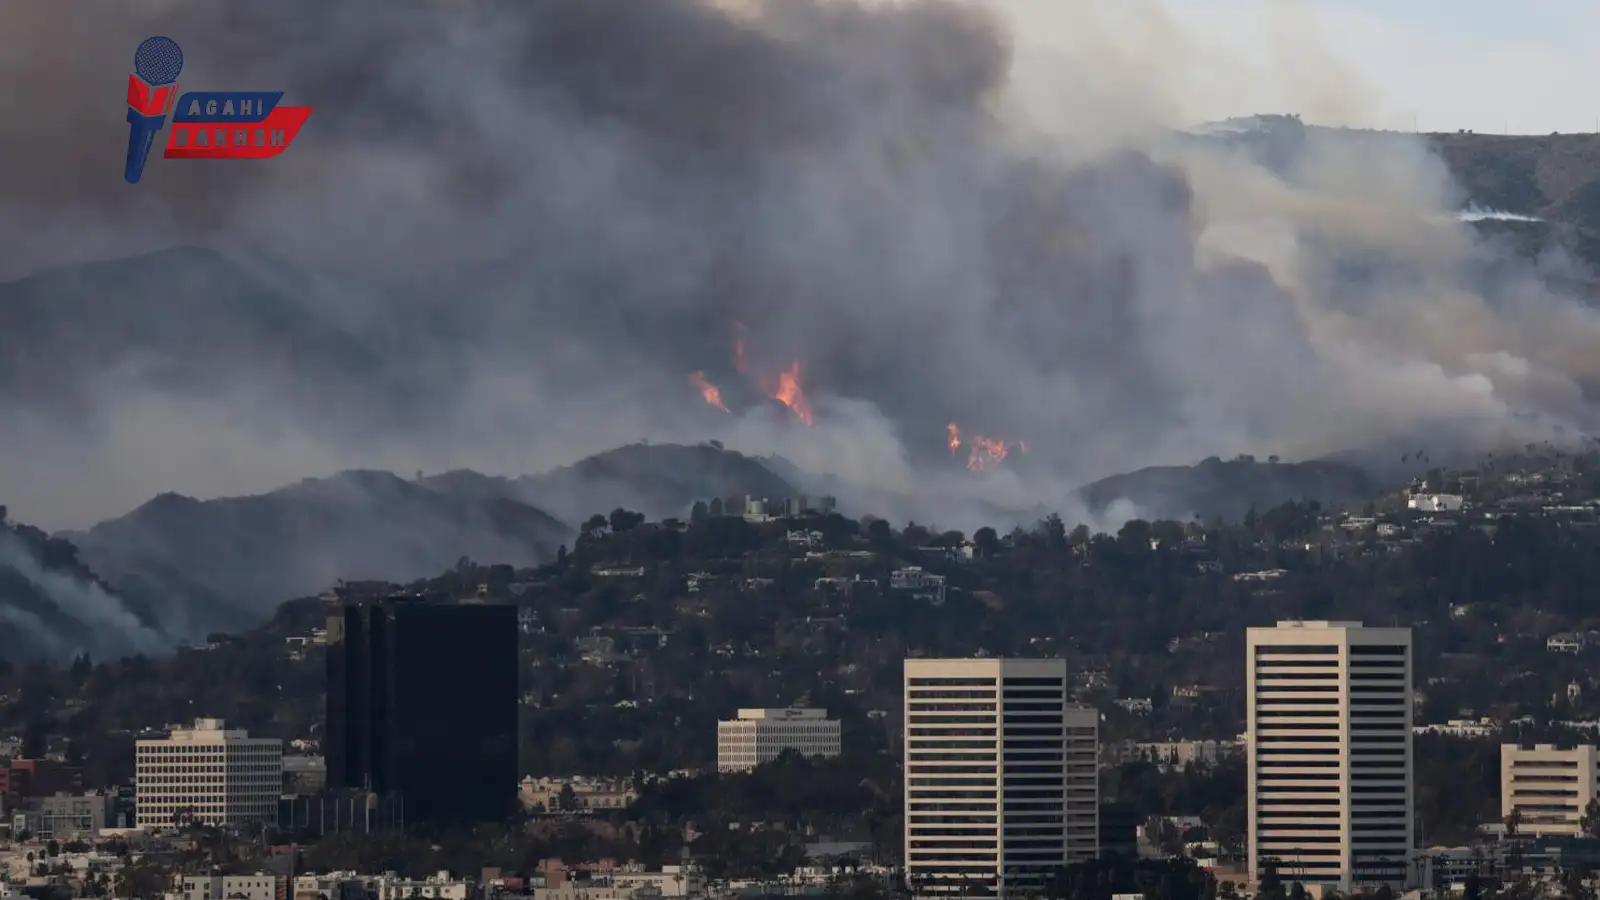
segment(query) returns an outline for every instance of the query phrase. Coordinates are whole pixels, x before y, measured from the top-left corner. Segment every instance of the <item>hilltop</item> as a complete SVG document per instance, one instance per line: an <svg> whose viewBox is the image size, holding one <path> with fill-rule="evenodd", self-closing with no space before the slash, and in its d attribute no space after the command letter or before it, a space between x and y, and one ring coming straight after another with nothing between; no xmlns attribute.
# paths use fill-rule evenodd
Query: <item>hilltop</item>
<svg viewBox="0 0 1600 900"><path fill-rule="evenodd" d="M1384 487L1363 469L1346 463L1324 460L1293 463L1259 462L1252 457L1244 456L1225 462L1215 456L1192 466L1150 467L1102 479L1080 488L1079 495L1093 512L1103 513L1118 501L1127 501L1147 518L1239 521L1252 507L1261 510L1292 501L1313 500L1330 509L1371 501Z"/></svg>

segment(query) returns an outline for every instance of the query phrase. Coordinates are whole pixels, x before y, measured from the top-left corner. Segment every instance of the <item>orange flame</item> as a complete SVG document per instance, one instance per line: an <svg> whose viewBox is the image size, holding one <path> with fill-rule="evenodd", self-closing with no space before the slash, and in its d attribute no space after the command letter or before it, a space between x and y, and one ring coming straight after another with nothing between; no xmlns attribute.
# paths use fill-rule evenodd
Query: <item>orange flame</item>
<svg viewBox="0 0 1600 900"><path fill-rule="evenodd" d="M790 368L779 375L779 386L773 397L794 412L797 417L808 426L813 423L813 415L800 383L801 369L799 361L795 361Z"/></svg>
<svg viewBox="0 0 1600 900"><path fill-rule="evenodd" d="M1012 441L974 434L966 436L965 443L970 447L966 466L970 471L979 472L1004 461L1013 450L1024 453L1028 452L1028 444L1023 440ZM959 426L954 421L946 425L947 437L947 444L953 456L957 453L963 442Z"/></svg>
<svg viewBox="0 0 1600 900"><path fill-rule="evenodd" d="M729 411L722 401L719 389L705 377L702 371L694 371L689 377L690 383L700 391L705 402L725 412Z"/></svg>
<svg viewBox="0 0 1600 900"><path fill-rule="evenodd" d="M988 438L980 435L973 435L972 440L972 447L967 466L970 471L981 471L991 465L1001 463L1009 454L1010 446L1005 440Z"/></svg>

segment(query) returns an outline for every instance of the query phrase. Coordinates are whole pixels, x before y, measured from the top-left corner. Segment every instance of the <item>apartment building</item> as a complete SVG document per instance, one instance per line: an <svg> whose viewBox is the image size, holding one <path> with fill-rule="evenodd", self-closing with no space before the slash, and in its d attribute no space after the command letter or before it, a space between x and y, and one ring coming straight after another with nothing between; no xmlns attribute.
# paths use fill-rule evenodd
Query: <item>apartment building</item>
<svg viewBox="0 0 1600 900"><path fill-rule="evenodd" d="M836 757L842 752L840 721L827 718L827 710L811 708L790 708L786 709L739 709L735 719L719 721L717 739L717 765L720 772L748 771L758 765L775 760L786 751L792 750L804 756Z"/></svg>
<svg viewBox="0 0 1600 900"><path fill-rule="evenodd" d="M1069 702L1070 677L1064 660L1024 659L912 659L905 662L905 873L915 896L1017 896L1042 890L1058 867L1098 856L1098 712Z"/></svg>
<svg viewBox="0 0 1600 900"><path fill-rule="evenodd" d="M1334 887L1343 893L1380 884L1403 888L1412 871L1410 864L1414 851L1411 633L1407 628L1369 628L1355 622L1284 621L1273 627L1250 628L1247 637L1249 856L1252 880L1271 866L1285 879Z"/></svg>
<svg viewBox="0 0 1600 900"><path fill-rule="evenodd" d="M220 826L276 823L282 783L282 743L279 739L251 738L245 730L229 730L222 719L196 719L192 729L174 729L167 738L136 741L136 826L143 828L171 827L181 819Z"/></svg>
<svg viewBox="0 0 1600 900"><path fill-rule="evenodd" d="M1501 811L1508 817L1515 813L1518 834L1542 836L1576 836L1583 833L1583 820L1590 803L1597 799L1597 774L1600 770L1600 748L1584 745L1563 748L1548 744L1529 745L1503 744L1501 750Z"/></svg>
<svg viewBox="0 0 1600 900"><path fill-rule="evenodd" d="M26 821L27 830L40 840L92 837L117 824L116 796L110 793L94 792L82 794L61 793L38 800L35 808L19 813Z"/></svg>
<svg viewBox="0 0 1600 900"><path fill-rule="evenodd" d="M223 876L213 875L185 876L182 881L182 890L176 895L183 900L278 900L280 882L277 877L268 874Z"/></svg>

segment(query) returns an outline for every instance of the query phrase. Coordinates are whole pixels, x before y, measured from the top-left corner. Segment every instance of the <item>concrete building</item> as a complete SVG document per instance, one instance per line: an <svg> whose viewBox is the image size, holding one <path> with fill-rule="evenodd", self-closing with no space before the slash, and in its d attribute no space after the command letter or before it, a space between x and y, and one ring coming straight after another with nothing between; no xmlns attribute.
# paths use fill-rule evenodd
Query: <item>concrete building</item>
<svg viewBox="0 0 1600 900"><path fill-rule="evenodd" d="M790 708L786 709L739 709L736 719L719 721L717 740L717 767L722 772L748 771L758 765L775 760L785 751L792 750L806 756L836 757L841 753L841 729L839 720L828 719L826 709Z"/></svg>
<svg viewBox="0 0 1600 900"><path fill-rule="evenodd" d="M83 769L56 760L15 758L0 764L0 801L6 809L12 809L30 800L52 796L58 793L80 793L83 789Z"/></svg>
<svg viewBox="0 0 1600 900"><path fill-rule="evenodd" d="M1588 745L1561 748L1550 744L1529 745L1503 744L1501 750L1501 810L1506 817L1515 812L1518 820L1517 833L1525 835L1548 836L1576 836L1583 833L1582 821L1589 804L1597 798L1597 774L1600 770L1600 748Z"/></svg>
<svg viewBox="0 0 1600 900"><path fill-rule="evenodd" d="M258 874L256 875L228 876L211 875L189 876L183 877L181 896L184 900L230 900L235 897L244 900L279 900L279 879L273 875Z"/></svg>
<svg viewBox="0 0 1600 900"><path fill-rule="evenodd" d="M912 659L905 662L905 872L914 895L1020 895L1041 890L1056 868L1098 856L1098 712L1069 702L1071 680L1064 659Z"/></svg>
<svg viewBox="0 0 1600 900"><path fill-rule="evenodd" d="M28 831L41 840L72 838L97 835L101 830L116 826L116 794L102 793L72 794L59 793L39 800L35 808L24 813Z"/></svg>
<svg viewBox="0 0 1600 900"><path fill-rule="evenodd" d="M574 810L597 810L622 809L632 805L639 798L632 779L611 779L580 776L561 778L527 776L520 782L519 797L524 811L553 811L564 809L562 799L570 788L570 801Z"/></svg>
<svg viewBox="0 0 1600 900"><path fill-rule="evenodd" d="M283 782L281 791L285 795L311 795L323 792L327 785L327 771L324 757L315 755L284 755L282 759Z"/></svg>
<svg viewBox="0 0 1600 900"><path fill-rule="evenodd" d="M1272 865L1283 879L1335 887L1342 893L1382 883L1401 888L1411 876L1414 836L1411 632L1405 628L1367 628L1356 622L1290 621L1247 630L1249 853L1252 881Z"/></svg>
<svg viewBox="0 0 1600 900"><path fill-rule="evenodd" d="M221 719L196 719L192 729L176 729L167 738L136 741L136 826L143 828L171 827L181 812L191 816L194 822L224 826L272 824L276 821L282 784L282 743L279 739L251 738L245 730L228 730Z"/></svg>
<svg viewBox="0 0 1600 900"><path fill-rule="evenodd" d="M890 590L908 592L913 598L926 600L936 605L944 604L946 597L946 580L944 576L926 572L920 567L908 567L892 571L890 575Z"/></svg>

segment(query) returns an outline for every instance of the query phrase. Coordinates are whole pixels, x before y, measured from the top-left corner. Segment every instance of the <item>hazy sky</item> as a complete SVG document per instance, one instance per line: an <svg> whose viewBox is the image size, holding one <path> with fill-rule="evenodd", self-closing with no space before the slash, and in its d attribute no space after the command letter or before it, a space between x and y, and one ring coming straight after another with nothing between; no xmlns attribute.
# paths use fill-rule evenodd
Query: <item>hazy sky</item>
<svg viewBox="0 0 1600 900"><path fill-rule="evenodd" d="M1522 3L1486 0L1160 0L1184 29L1236 52L1240 60L1268 67L1267 35L1287 17L1297 21L1297 30L1316 29L1324 52L1342 62L1381 102L1381 110L1361 114L1366 120L1343 124L1410 128L1414 119L1424 131L1448 131L1465 128L1494 133L1594 132L1600 111L1600 56L1591 52L1600 33L1600 4L1589 0L1538 0ZM1248 115L1261 102L1294 103L1266 76L1258 83L1229 97L1213 94L1197 112ZM1300 111L1286 106L1272 111Z"/></svg>

